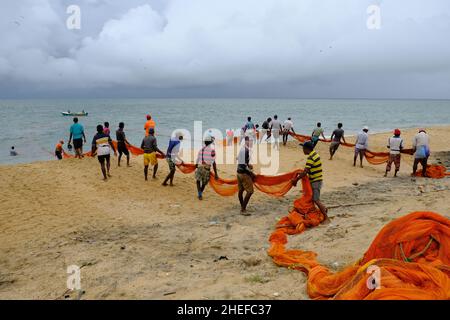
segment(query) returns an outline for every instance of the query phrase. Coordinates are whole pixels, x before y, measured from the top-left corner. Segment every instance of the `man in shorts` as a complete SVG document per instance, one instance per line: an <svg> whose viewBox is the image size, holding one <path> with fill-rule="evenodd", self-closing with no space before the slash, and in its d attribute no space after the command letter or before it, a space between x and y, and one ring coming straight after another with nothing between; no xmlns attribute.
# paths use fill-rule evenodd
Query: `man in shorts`
<svg viewBox="0 0 450 320"><path fill-rule="evenodd" d="M148 133L150 134L144 138L141 144L141 147L144 151L144 173L145 181L148 181L148 171L149 165L153 165L153 179L156 179L156 175L158 168L158 162L156 154L157 152L163 156L165 156L163 152L158 148L157 143L156 137L154 135L155 132L153 128L149 128Z"/></svg>
<svg viewBox="0 0 450 320"><path fill-rule="evenodd" d="M237 176L239 192L238 193L238 197L241 207L241 214L246 216L251 215L246 212L247 205L251 197L254 192L253 182L256 176L252 171L253 167L250 163L251 149L251 139L247 136L245 138L245 142L239 153L238 157ZM247 193L244 199L244 192Z"/></svg>
<svg viewBox="0 0 450 320"><path fill-rule="evenodd" d="M278 150L279 150L279 137L283 130L281 123L278 119L278 115L274 115L274 118L272 122L271 120L270 129L271 133L274 139L274 148Z"/></svg>
<svg viewBox="0 0 450 320"><path fill-rule="evenodd" d="M330 160L332 160L334 155L338 149L341 143L341 142L346 143L344 136L344 130L342 129L343 125L342 123L338 123L337 129L334 130L331 137L331 142L329 150L330 152Z"/></svg>
<svg viewBox="0 0 450 320"><path fill-rule="evenodd" d="M178 162L182 164L183 164L183 160L179 157L181 142L183 139L183 135L180 133L176 133L175 136L170 139L168 148L166 154L166 160L168 164L169 168L169 173L162 184L163 186L167 186L168 181L170 186L173 186L173 181L176 170L177 161Z"/></svg>
<svg viewBox="0 0 450 320"><path fill-rule="evenodd" d="M387 148L389 148L389 159L387 163L386 169L384 177L387 177L388 174L391 170L392 164L393 162L395 166L395 170L394 177L397 177L397 174L400 169L401 156L401 152L404 146L403 145L403 140L401 137L401 132L399 129L395 129L394 132L394 136L389 138Z"/></svg>
<svg viewBox="0 0 450 320"><path fill-rule="evenodd" d="M93 156L98 155L98 160L100 164L102 173L105 181L107 181L108 177L111 177L110 172L110 158L111 148L114 152L114 155L118 155L111 140L110 136L104 133L104 129L102 125L97 125L97 134L93 137L92 144L91 154ZM106 167L104 166L106 161Z"/></svg>
<svg viewBox="0 0 450 320"><path fill-rule="evenodd" d="M354 161L353 166L356 166L356 162L359 154L360 160L360 167L363 168L363 159L365 155L365 153L368 148L368 144L369 138L368 134L369 128L365 125L360 133L358 133L357 138L355 142L355 148Z"/></svg>
<svg viewBox="0 0 450 320"><path fill-rule="evenodd" d="M422 177L428 177L426 172L427 168L428 160L430 153L429 137L424 128L420 128L418 133L414 136L412 145L414 150L414 156L413 171L412 176L415 176L416 172L418 168L418 164L420 163L422 167Z"/></svg>
<svg viewBox="0 0 450 320"><path fill-rule="evenodd" d="M313 194L313 201L321 211L325 218L324 222L329 222L328 215L328 210L324 204L320 201L321 190L323 182L322 163L319 155L314 149L314 144L310 141L308 141L299 145L303 147L304 154L308 156L307 159L305 168L303 172L299 174L294 178L292 182L295 186L300 179L307 175L312 188Z"/></svg>
<svg viewBox="0 0 450 320"><path fill-rule="evenodd" d="M314 148L315 148L321 136L325 141L324 130L322 127L320 122L318 122L315 129L313 131L311 137Z"/></svg>
<svg viewBox="0 0 450 320"><path fill-rule="evenodd" d="M130 144L126 138L126 136L124 130L124 123L120 121L119 126L119 127L116 131L116 136L118 152L119 153L118 160L118 165L120 168L121 158L124 153L127 159L127 167L130 167L130 156L129 151L127 147L127 145L131 145Z"/></svg>
<svg viewBox="0 0 450 320"><path fill-rule="evenodd" d="M287 143L290 132L292 132L294 135L295 133L293 126L293 122L290 117L285 120L285 121L283 125L283 145L285 146Z"/></svg>
<svg viewBox="0 0 450 320"><path fill-rule="evenodd" d="M196 167L195 176L198 194L198 199L201 200L203 199L202 195L205 189L207 184L209 183L210 177L211 165L213 168L216 180L219 179L217 172L217 168L215 160L216 155L215 151L213 147L213 138L209 135L205 137L204 142L205 146L198 152L196 163Z"/></svg>
<svg viewBox="0 0 450 320"><path fill-rule="evenodd" d="M70 128L70 135L68 145L70 145L73 138L73 144L75 151L75 158L83 159L83 140L85 144L86 143L86 139L84 131L84 127L80 124L77 117L76 116L73 120L73 122L74 122Z"/></svg>

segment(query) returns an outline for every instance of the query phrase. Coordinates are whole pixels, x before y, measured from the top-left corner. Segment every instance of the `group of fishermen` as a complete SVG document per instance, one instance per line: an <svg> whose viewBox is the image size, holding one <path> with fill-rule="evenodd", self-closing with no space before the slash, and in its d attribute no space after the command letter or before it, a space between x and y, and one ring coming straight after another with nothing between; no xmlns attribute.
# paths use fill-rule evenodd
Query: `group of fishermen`
<svg viewBox="0 0 450 320"><path fill-rule="evenodd" d="M248 215L247 206L254 191L254 181L256 177L251 162L252 147L255 142L260 143L273 137L274 148L279 148L279 136L283 137L283 146L287 143L289 134L295 134L293 121L289 117L282 125L277 115L263 122L261 129L253 123L250 116L242 128L241 142L243 142L237 158L238 162L237 168L238 196L241 207L241 214ZM166 154L159 149L155 134L156 124L150 115L146 115L147 120L144 126L145 134L140 147L143 151L144 177L148 181L148 169L152 166L152 176L155 180L158 169L157 152L166 159L170 171L161 185L165 186L173 186L173 181L176 170L176 166L184 163L180 156L180 149L183 136L180 132L174 134L170 139ZM105 182L110 176L110 159L111 151L118 156L118 165L120 167L122 156L126 156L127 166L130 166L129 142L126 137L124 130L125 124L121 121L116 132L117 150L112 140L108 122L97 126L97 132L92 140L91 151L91 156L97 156ZM313 192L313 200L327 220L328 208L319 200L323 182L322 162L319 154L315 149L321 138L325 139L324 131L319 121L312 132L310 140L300 144L304 153L307 157L305 169L291 180L294 186L303 176L308 176ZM214 173L214 178L219 179L216 163L216 154L214 146L214 136L207 134L199 151L195 163L195 175L198 199L202 200L204 191L209 182L212 168ZM414 159L412 176L416 174L418 163L422 165L423 176L426 176L427 161L430 154L429 139L425 129L420 129L413 139ZM405 148L400 129L395 129L393 136L388 139L389 157L386 168L385 177L391 170L392 164L395 164L395 177L400 169L401 151ZM83 126L79 123L78 118L74 118L70 131L68 146L70 150L72 141L76 158L83 159L83 144L86 140ZM358 155L360 159L360 167L363 167L363 159L368 148L369 136L369 129L366 125L356 136L353 166L356 166ZM343 123L339 123L336 129L332 132L329 150L331 161L342 143L347 144L344 135ZM63 140L56 145L55 154L58 159L63 159ZM227 144L232 136L227 129Z"/></svg>

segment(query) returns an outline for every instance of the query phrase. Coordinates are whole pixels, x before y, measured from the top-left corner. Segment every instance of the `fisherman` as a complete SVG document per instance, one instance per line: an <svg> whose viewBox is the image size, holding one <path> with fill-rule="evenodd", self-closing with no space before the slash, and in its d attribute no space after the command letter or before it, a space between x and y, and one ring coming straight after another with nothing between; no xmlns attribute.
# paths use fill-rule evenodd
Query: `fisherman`
<svg viewBox="0 0 450 320"><path fill-rule="evenodd" d="M68 143L68 145L71 145L72 137L73 139L73 143L75 150L75 158L83 159L83 140L85 144L86 143L86 139L84 131L84 127L80 124L77 117L76 116L73 120L73 122L74 122L70 128L70 135Z"/></svg>
<svg viewBox="0 0 450 320"><path fill-rule="evenodd" d="M415 153L414 158L413 171L412 176L415 176L418 166L419 162L422 167L422 176L427 177L426 171L427 169L427 164L429 156L430 156L429 137L425 129L421 128L418 132L413 139L413 149Z"/></svg>
<svg viewBox="0 0 450 320"><path fill-rule="evenodd" d="M355 143L355 147L354 160L353 166L356 166L356 162L359 154L360 160L360 167L363 168L363 159L365 155L365 153L368 148L368 144L369 138L368 134L369 128L365 125L360 133L358 133L357 138Z"/></svg>
<svg viewBox="0 0 450 320"><path fill-rule="evenodd" d="M59 161L63 159L63 152L64 154L63 146L64 142L65 141L61 140L56 144L55 149L55 155Z"/></svg>
<svg viewBox="0 0 450 320"><path fill-rule="evenodd" d="M295 133L293 126L293 122L290 117L285 120L285 121L283 125L283 143L284 147L286 145L288 140L289 134L291 131L294 135Z"/></svg>
<svg viewBox="0 0 450 320"><path fill-rule="evenodd" d="M212 144L213 140L211 136L207 135L204 140L204 147L200 150L199 150L196 162L196 167L195 176L198 194L198 199L201 200L203 199L202 195L205 189L207 184L209 183L210 177L211 165L213 168L216 181L219 178L217 172L217 168L215 160L216 154Z"/></svg>
<svg viewBox="0 0 450 320"><path fill-rule="evenodd" d="M320 138L321 135L325 141L324 130L322 127L320 122L318 122L316 127L313 131L311 136L313 145L314 147L315 148Z"/></svg>
<svg viewBox="0 0 450 320"><path fill-rule="evenodd" d="M180 133L176 133L175 136L170 139L168 148L166 154L166 160L168 164L169 168L169 173L162 184L164 186L168 186L167 182L170 181L170 186L173 186L173 181L176 170L176 166L178 161L182 166L184 164L183 160L179 156L180 149L182 140L183 140L183 135Z"/></svg>
<svg viewBox="0 0 450 320"><path fill-rule="evenodd" d="M110 154L112 148L114 155L118 155L111 140L110 136L105 134L103 126L99 124L97 127L97 134L93 137L91 153L94 157L97 153L99 163L100 163L102 173L105 181L107 181L108 177L111 177L110 170ZM106 169L105 166L105 161L106 163Z"/></svg>
<svg viewBox="0 0 450 320"><path fill-rule="evenodd" d="M119 152L118 161L118 165L120 168L121 158L124 153L127 159L127 167L130 167L130 154L127 145L131 145L130 144L126 138L125 131L124 133L124 128L125 124L123 122L119 122L119 127L116 131L116 135L118 154Z"/></svg>
<svg viewBox="0 0 450 320"><path fill-rule="evenodd" d="M153 133L155 133L154 128L150 127L148 130L148 136L145 136L141 144L141 149L145 150L144 151L144 173L145 181L148 181L148 171L149 165L153 165L153 179L156 179L156 175L158 168L158 162L156 154L157 152L164 157L164 153L158 148L157 144L157 140Z"/></svg>
<svg viewBox="0 0 450 320"><path fill-rule="evenodd" d="M395 129L394 132L394 136L389 138L387 148L389 148L389 159L387 163L386 169L384 177L387 177L388 173L391 171L392 163L396 164L395 165L395 170L394 177L397 177L397 174L400 169L401 156L401 152L404 147L403 144L403 139L399 136L401 136L401 132L399 129Z"/></svg>
<svg viewBox="0 0 450 320"><path fill-rule="evenodd" d="M106 135L110 135L110 133L109 122L104 122L104 132Z"/></svg>
<svg viewBox="0 0 450 320"><path fill-rule="evenodd" d="M252 122L252 118L249 116L246 123L243 127L244 131L244 137L247 136L251 138L254 142L256 139L256 127L254 123Z"/></svg>
<svg viewBox="0 0 450 320"><path fill-rule="evenodd" d="M260 137L259 142L261 143L264 137L265 136L267 135L266 141L270 136L270 124L272 120L270 117L268 119L263 122L261 126Z"/></svg>
<svg viewBox="0 0 450 320"><path fill-rule="evenodd" d="M343 125L342 123L338 123L337 129L334 130L331 137L331 142L329 150L330 152L330 160L332 160L341 143L341 142L346 143L344 135L344 130L342 129Z"/></svg>
<svg viewBox="0 0 450 320"><path fill-rule="evenodd" d="M308 156L307 159L305 168L303 172L298 174L292 181L293 185L295 186L299 180L305 176L309 176L309 181L311 185L313 193L313 201L318 207L324 216L325 217L324 221L328 222L329 221L327 213L328 213L328 210L324 204L320 201L321 190L323 182L322 163L319 155L314 149L314 145L312 141L308 141L299 145L303 147L304 154Z"/></svg>
<svg viewBox="0 0 450 320"><path fill-rule="evenodd" d="M245 142L240 151L238 157L237 175L238 185L238 197L241 207L241 215L249 216L246 210L249 201L254 191L253 182L256 176L252 171L253 167L250 163L251 151L251 145L252 141L247 135L245 138ZM246 192L245 199L244 196L244 192Z"/></svg>
<svg viewBox="0 0 450 320"><path fill-rule="evenodd" d="M156 126L155 122L152 118L151 115L148 114L146 117L147 120L144 126L145 134L145 136L148 136L149 134L149 129L152 128L155 132L155 126Z"/></svg>
<svg viewBox="0 0 450 320"><path fill-rule="evenodd" d="M274 140L274 149L275 147L278 151L279 149L279 139L280 135L283 130L281 123L278 119L278 115L274 115L274 119L271 122L270 128L272 136L273 136Z"/></svg>

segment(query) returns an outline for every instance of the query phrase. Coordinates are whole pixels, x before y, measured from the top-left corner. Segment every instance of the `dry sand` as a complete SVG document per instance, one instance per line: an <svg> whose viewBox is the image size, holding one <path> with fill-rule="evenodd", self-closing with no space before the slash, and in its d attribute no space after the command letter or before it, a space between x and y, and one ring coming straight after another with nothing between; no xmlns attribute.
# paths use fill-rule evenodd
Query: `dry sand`
<svg viewBox="0 0 450 320"><path fill-rule="evenodd" d="M256 191L250 203L251 217L240 216L237 198L221 197L208 188L202 202L197 200L193 175L176 174L174 188L159 186L167 171L167 163L161 162L157 181L144 182L142 158L132 158L132 167L117 167L114 158L111 181L102 182L97 160L93 159L40 162L26 165L0 166L1 191L0 196L0 299L64 299L67 279L66 267L73 264L81 267L82 299L307 299L304 273L275 266L267 254L269 236L277 220L288 212L294 199L299 196L299 188L294 189L284 198L278 200ZM352 167L352 149L341 147L333 161L328 161L328 144L320 143L318 149L324 161L325 183L322 199L328 205L367 203L355 206L330 209L331 224L317 227L297 236L289 237L289 247L316 251L322 263L337 270L359 259L381 227L390 221L413 211L428 210L449 216L449 179L435 180L409 177L412 157L404 155L399 179L383 178L384 166L365 165L364 169ZM448 164L450 152L450 127L436 127L429 130L433 161ZM285 172L304 165L305 157L294 141L281 151L282 165L279 172ZM388 134L378 134L370 137L371 150L383 152ZM220 174L225 177L233 176L234 167L220 166ZM409 148L415 130L409 130L403 134ZM78 298L73 293L66 298Z"/></svg>

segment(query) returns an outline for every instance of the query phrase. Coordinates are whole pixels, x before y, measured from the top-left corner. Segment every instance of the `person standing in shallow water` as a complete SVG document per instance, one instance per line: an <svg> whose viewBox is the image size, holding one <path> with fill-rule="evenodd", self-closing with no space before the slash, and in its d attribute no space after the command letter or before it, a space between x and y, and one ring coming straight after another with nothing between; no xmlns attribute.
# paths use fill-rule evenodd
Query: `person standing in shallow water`
<svg viewBox="0 0 450 320"><path fill-rule="evenodd" d="M387 177L388 173L391 171L392 163L396 164L395 165L395 170L394 177L397 177L397 174L400 169L401 156L401 152L404 147L403 144L403 140L400 136L402 132L398 129L394 129L394 136L389 138L387 148L389 148L389 159L387 163L386 169L384 177Z"/></svg>
<svg viewBox="0 0 450 320"><path fill-rule="evenodd" d="M73 124L70 128L70 135L68 143L68 145L70 145L73 138L73 143L75 151L75 158L83 159L83 140L85 144L86 143L86 139L84 131L84 127L80 124L78 119L76 116L73 120Z"/></svg>

